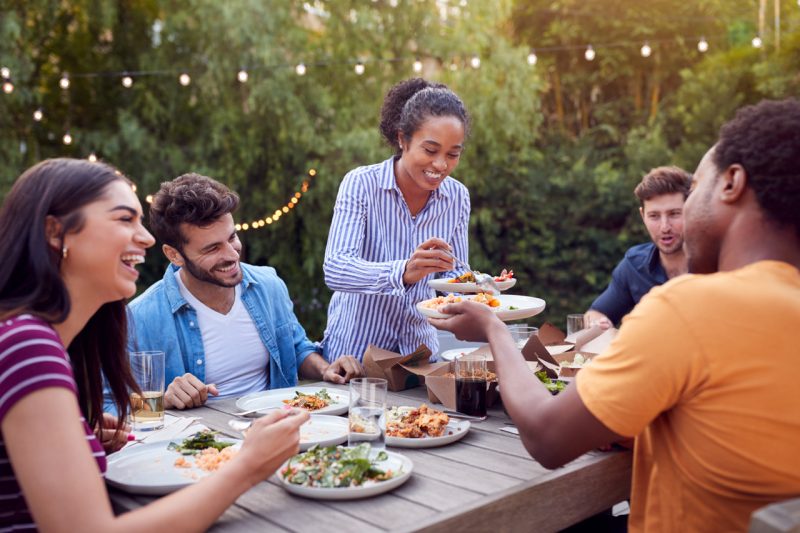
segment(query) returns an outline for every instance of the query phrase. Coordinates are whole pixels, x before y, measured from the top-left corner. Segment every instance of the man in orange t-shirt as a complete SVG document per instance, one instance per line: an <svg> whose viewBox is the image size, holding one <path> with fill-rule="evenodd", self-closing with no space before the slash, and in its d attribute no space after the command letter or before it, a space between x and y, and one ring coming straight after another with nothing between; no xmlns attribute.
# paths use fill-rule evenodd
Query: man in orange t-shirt
<svg viewBox="0 0 800 533"><path fill-rule="evenodd" d="M504 325L485 306L469 303L454 304L445 309L455 316L431 322L468 340L488 339L496 356L497 373L504 389L504 405L518 427L527 450L546 467L556 467L593 448L628 436L636 438L629 529L633 531L745 531L752 511L774 501L800 496L800 360L796 330L800 325L800 139L800 100L787 100L743 108L721 131L719 141L704 157L695 174L694 188L684 207L686 248L690 273L651 291L626 318L614 343L577 375L577 383L555 398L537 386Z"/></svg>

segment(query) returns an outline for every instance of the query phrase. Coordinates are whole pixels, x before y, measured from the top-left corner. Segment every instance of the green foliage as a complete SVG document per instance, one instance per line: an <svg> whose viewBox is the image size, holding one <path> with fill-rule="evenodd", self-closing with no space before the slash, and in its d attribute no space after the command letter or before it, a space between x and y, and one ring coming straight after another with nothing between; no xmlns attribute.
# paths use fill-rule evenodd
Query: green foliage
<svg viewBox="0 0 800 533"><path fill-rule="evenodd" d="M704 0L699 2L607 0L589 3L572 0L477 1L397 0L318 0L310 3L310 13L299 0L189 0L180 3L155 0L31 0L24 2L5 0L0 8L0 64L11 69L16 91L0 95L0 190L3 194L24 169L45 157L99 155L134 178L142 201L164 181L194 170L231 185L243 198L237 220L250 223L272 214L309 178L311 187L295 209L274 224L241 233L247 262L276 266L294 298L298 316L313 338L322 336L330 293L323 281L322 262L334 200L342 177L352 168L381 161L392 153L379 137L377 123L382 98L391 85L411 75L414 57L424 58L424 76L449 84L465 101L473 119L472 135L455 176L469 186L472 202L470 257L473 267L491 272L510 266L519 276L518 292L544 297L549 307L543 318L559 323L567 312L583 310L606 285L611 270L628 246L646 240L632 191L642 174L654 166L674 163L691 170L713 141L719 126L743 103L798 94L800 59L799 13L784 5L781 52L773 52L774 34L765 34L766 49L759 51L748 46L756 26L750 1ZM143 268L142 288L159 279L167 262L155 248ZM122 88L119 77L83 77L82 72L139 72L131 89ZM596 43L598 58L589 64L574 44ZM712 49L704 56L695 47L698 35L706 35ZM533 68L524 61L531 47L539 48L540 63ZM652 42L653 57L641 58L638 46L647 39ZM69 92L57 87L62 72L72 73ZM186 88L176 82L183 69L191 73L192 83ZM242 67L249 71L248 83L238 83L234 75ZM68 128L76 142L64 147L60 138ZM305 62L309 73L297 77L293 65ZM35 123L30 114L41 106L46 116ZM366 72L357 76L351 66L363 60ZM481 58L480 69L468 66L473 54ZM603 43L630 43L602 48Z"/></svg>

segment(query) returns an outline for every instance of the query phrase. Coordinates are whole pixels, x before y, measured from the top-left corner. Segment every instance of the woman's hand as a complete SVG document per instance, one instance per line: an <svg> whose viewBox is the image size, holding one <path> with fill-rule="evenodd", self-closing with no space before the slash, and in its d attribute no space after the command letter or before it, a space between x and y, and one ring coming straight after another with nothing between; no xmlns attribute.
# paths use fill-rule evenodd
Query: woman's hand
<svg viewBox="0 0 800 533"><path fill-rule="evenodd" d="M129 434L131 429L128 424L124 424L117 433L117 429L118 418L108 413L103 413L103 417L100 426L95 428L95 434L107 454L113 453L119 450L127 444Z"/></svg>
<svg viewBox="0 0 800 533"><path fill-rule="evenodd" d="M253 485L264 480L276 471L281 464L299 451L299 427L311 417L307 411L298 409L273 411L255 421L247 431L246 437L238 458L244 463Z"/></svg>
<svg viewBox="0 0 800 533"><path fill-rule="evenodd" d="M405 271L403 275L403 282L407 285L411 285L416 283L426 276L432 273L451 271L454 267L454 263L450 252L451 248L449 244L442 239L433 237L419 245L406 263Z"/></svg>
<svg viewBox="0 0 800 533"><path fill-rule="evenodd" d="M478 342L487 342L487 333L491 327L499 325L504 327L503 323L499 320L490 307L484 304L466 301L448 305L439 310L443 313L453 315L446 319L435 318L428 318L429 322L438 329L450 331L460 340Z"/></svg>

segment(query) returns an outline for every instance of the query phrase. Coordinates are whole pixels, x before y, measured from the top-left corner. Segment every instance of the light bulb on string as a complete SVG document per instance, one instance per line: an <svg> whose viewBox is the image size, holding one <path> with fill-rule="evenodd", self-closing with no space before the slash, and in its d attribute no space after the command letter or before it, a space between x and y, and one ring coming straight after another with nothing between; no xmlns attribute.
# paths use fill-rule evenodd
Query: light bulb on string
<svg viewBox="0 0 800 533"><path fill-rule="evenodd" d="M137 187L136 184L131 184L131 190L135 193L137 191Z"/></svg>
<svg viewBox="0 0 800 533"><path fill-rule="evenodd" d="M243 231L247 231L249 228L249 224L247 223L243 223L242 226L241 225Z"/></svg>
<svg viewBox="0 0 800 533"><path fill-rule="evenodd" d="M585 59L588 61L592 61L596 58L596 53L592 45L588 45L585 52Z"/></svg>
<svg viewBox="0 0 800 533"><path fill-rule="evenodd" d="M306 74L307 69L304 63L300 63L295 67L295 71L298 76L302 76Z"/></svg>
<svg viewBox="0 0 800 533"><path fill-rule="evenodd" d="M145 199L148 204L152 204L153 200L153 195L147 195Z"/></svg>
<svg viewBox="0 0 800 533"><path fill-rule="evenodd" d="M298 199L295 197L294 197L289 201L293 204L297 204L298 203Z"/></svg>
<svg viewBox="0 0 800 533"><path fill-rule="evenodd" d="M709 48L709 44L705 38L706 37L701 37L701 38L697 45L697 48L700 53L705 53Z"/></svg>
<svg viewBox="0 0 800 533"><path fill-rule="evenodd" d="M133 78L128 75L124 75L121 81L123 87L128 88L132 87L133 83Z"/></svg>
<svg viewBox="0 0 800 533"><path fill-rule="evenodd" d="M266 224L271 225L273 221L272 217L267 217L265 220Z"/></svg>
<svg viewBox="0 0 800 533"><path fill-rule="evenodd" d="M301 198L302 194L300 192L296 192L294 196L295 199L297 199Z"/></svg>
<svg viewBox="0 0 800 533"><path fill-rule="evenodd" d="M314 177L317 173L316 169L312 168L313 169L309 169L308 174L309 176Z"/></svg>
<svg viewBox="0 0 800 533"><path fill-rule="evenodd" d="M422 62L418 59L416 59L413 64L413 71L416 73L420 73L422 70L423 66Z"/></svg>
<svg viewBox="0 0 800 533"><path fill-rule="evenodd" d="M191 78L188 73L181 73L179 77L179 83L183 86L188 86L191 82Z"/></svg>
<svg viewBox="0 0 800 533"><path fill-rule="evenodd" d="M288 207L284 206L282 209L283 213L288 213L289 210Z"/></svg>
<svg viewBox="0 0 800 533"><path fill-rule="evenodd" d="M39 108L34 111L32 116L34 121L39 122L43 119L43 112L41 108Z"/></svg>
<svg viewBox="0 0 800 533"><path fill-rule="evenodd" d="M65 90L69 89L70 85L70 81L68 76L69 75L66 74L62 75L62 76L59 81L59 85L61 89Z"/></svg>
<svg viewBox="0 0 800 533"><path fill-rule="evenodd" d="M97 162L98 159L95 153L93 152L91 152L87 158L89 162Z"/></svg>
<svg viewBox="0 0 800 533"><path fill-rule="evenodd" d="M471 58L470 63L472 67L472 68L477 69L480 67L481 63L480 57L476 55Z"/></svg>
<svg viewBox="0 0 800 533"><path fill-rule="evenodd" d="M72 143L73 139L70 133L66 132L62 137L62 141L64 145L69 145Z"/></svg>
<svg viewBox="0 0 800 533"><path fill-rule="evenodd" d="M364 74L365 70L365 65L361 62L359 62L355 65L354 70L357 75L361 75Z"/></svg>
<svg viewBox="0 0 800 533"><path fill-rule="evenodd" d="M535 52L536 51L531 50L527 57L527 63L531 66L533 66L537 64L538 58Z"/></svg>
<svg viewBox="0 0 800 533"><path fill-rule="evenodd" d="M249 75L247 71L243 69L241 69L237 74L237 78L240 83L245 83L249 80Z"/></svg>
<svg viewBox="0 0 800 533"><path fill-rule="evenodd" d="M1 67L3 68L0 68L0 77L5 78L5 79L10 78L11 73L9 68L5 67Z"/></svg>
<svg viewBox="0 0 800 533"><path fill-rule="evenodd" d="M641 47L640 52L642 56L642 57L647 58L652 54L652 49L649 44L649 43L645 42L643 46Z"/></svg>
<svg viewBox="0 0 800 533"><path fill-rule="evenodd" d="M752 39L751 43L754 48L760 48L763 46L763 42L760 36L756 36Z"/></svg>
<svg viewBox="0 0 800 533"><path fill-rule="evenodd" d="M241 231L242 228L240 224L235 224L235 231Z"/></svg>
<svg viewBox="0 0 800 533"><path fill-rule="evenodd" d="M8 80L3 83L3 91L7 94L11 94L14 90L14 86L12 82Z"/></svg>

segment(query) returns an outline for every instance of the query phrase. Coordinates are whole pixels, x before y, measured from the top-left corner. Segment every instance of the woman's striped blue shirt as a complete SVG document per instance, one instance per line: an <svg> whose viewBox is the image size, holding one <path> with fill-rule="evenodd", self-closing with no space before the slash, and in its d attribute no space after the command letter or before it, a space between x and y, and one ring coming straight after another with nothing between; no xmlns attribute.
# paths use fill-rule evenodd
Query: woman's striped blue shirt
<svg viewBox="0 0 800 533"><path fill-rule="evenodd" d="M449 243L458 258L466 262L468 258L469 194L465 186L451 177L446 178L437 190L432 192L424 208L413 218L396 181L393 157L381 163L357 168L347 174L340 185L328 238L324 264L325 282L334 293L329 306L327 327L323 341L323 353L330 362L344 355L352 355L361 360L368 344L404 354L412 353L423 342L435 353L438 349L436 331L415 308L416 303L434 296L434 292L426 283L435 275L430 275L411 286L406 286L402 279L406 263L416 248L429 238L437 237Z"/></svg>

